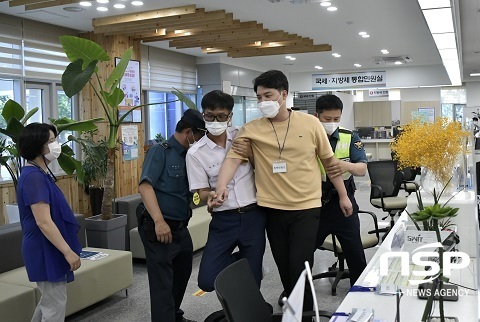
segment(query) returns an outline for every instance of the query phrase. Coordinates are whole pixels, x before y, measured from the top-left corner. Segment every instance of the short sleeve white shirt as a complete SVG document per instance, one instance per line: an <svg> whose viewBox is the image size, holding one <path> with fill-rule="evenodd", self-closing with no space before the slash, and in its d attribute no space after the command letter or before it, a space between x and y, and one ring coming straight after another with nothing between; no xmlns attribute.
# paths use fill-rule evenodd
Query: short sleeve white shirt
<svg viewBox="0 0 480 322"><path fill-rule="evenodd" d="M211 140L206 135L192 146L187 152L186 161L188 179L191 191L204 188L210 188L215 189L219 172L226 155L232 144L233 140L237 134L239 129L238 127L228 127L226 131L227 136L225 149L218 145ZM212 211L223 211L243 207L256 202L256 192L254 180L254 172L250 162L242 162L235 173L233 179L227 186L229 194L228 198L221 207L216 208Z"/></svg>

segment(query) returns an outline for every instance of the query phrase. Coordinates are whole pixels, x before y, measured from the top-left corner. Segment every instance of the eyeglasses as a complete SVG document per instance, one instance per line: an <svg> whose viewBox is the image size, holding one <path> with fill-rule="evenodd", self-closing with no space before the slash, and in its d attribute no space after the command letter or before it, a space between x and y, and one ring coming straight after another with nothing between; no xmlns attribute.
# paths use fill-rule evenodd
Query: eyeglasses
<svg viewBox="0 0 480 322"><path fill-rule="evenodd" d="M204 114L203 116L205 121L210 122L216 121L215 120L219 122L223 122L227 121L231 114L226 115L224 114L214 115L208 114Z"/></svg>

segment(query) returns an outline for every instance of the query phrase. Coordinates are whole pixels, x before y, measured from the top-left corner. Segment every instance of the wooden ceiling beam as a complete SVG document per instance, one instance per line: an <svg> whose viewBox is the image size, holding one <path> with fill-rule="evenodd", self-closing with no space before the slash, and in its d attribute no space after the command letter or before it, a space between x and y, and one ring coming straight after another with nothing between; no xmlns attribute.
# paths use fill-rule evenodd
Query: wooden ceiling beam
<svg viewBox="0 0 480 322"><path fill-rule="evenodd" d="M195 34L203 31L220 30L230 28L239 24L241 20L237 20L225 21L223 18L218 20L213 20L206 23L204 22L192 23L188 29L182 29L185 33L189 32ZM135 39L139 39L144 40L152 37L161 37L163 38L154 41L165 40L171 40L167 37L184 37L184 34L180 34L175 33L175 29L168 28L165 35L160 35L157 33L149 31L141 32L136 32L132 35Z"/></svg>
<svg viewBox="0 0 480 322"><path fill-rule="evenodd" d="M176 30L186 30L190 28L200 30L205 26L206 26L205 22L201 20L180 24L176 23L171 23L166 27L150 26L146 26L131 28L130 29L129 35L133 36L136 39L142 39L151 37L155 37L164 36ZM208 19L208 23L211 27L206 29L215 30L223 28L230 28L236 23L233 19L233 15L228 13L225 17L211 18ZM104 32L105 35L118 34L125 34L125 30L118 31Z"/></svg>
<svg viewBox="0 0 480 322"><path fill-rule="evenodd" d="M148 11L140 12L129 14L113 16L101 18L93 18L92 23L93 27L98 27L108 25L119 24L127 22L132 22L136 21L140 22L146 20L165 17L175 16L189 14L196 14L196 5L188 5L186 6L182 6L157 10Z"/></svg>
<svg viewBox="0 0 480 322"><path fill-rule="evenodd" d="M313 46L313 40L309 39L310 40L299 40L277 41L273 41L269 42L265 40L259 45L255 43L249 42L246 43L242 42L233 42L229 44L227 43L222 46L210 47L202 47L202 52L208 54L221 53L233 51L237 50L238 51L244 50L245 51L255 48L266 48L264 49L291 46L295 47L298 46L302 47L307 46ZM277 46L273 46L268 43L272 42L278 43L282 45Z"/></svg>
<svg viewBox="0 0 480 322"><path fill-rule="evenodd" d="M303 53L318 52L331 51L331 45L327 44L323 44L319 45L309 46L295 47L291 46L281 47L277 47L257 49L240 50L236 50L232 51L227 54L230 57L235 58L252 57L273 55L288 54L296 54Z"/></svg>
<svg viewBox="0 0 480 322"><path fill-rule="evenodd" d="M64 5L74 4L79 2L79 0L48 0L50 1L46 1L27 5L25 5L25 11L34 10L40 9L53 7L57 6ZM93 0L88 0L91 1Z"/></svg>
<svg viewBox="0 0 480 322"><path fill-rule="evenodd" d="M254 30L259 29L259 30L263 29L263 25L255 22L240 23L237 19L238 23L233 22L231 26L217 26L216 28L206 29L198 29L190 31L188 29L183 33L168 32L163 38L158 40L188 39L190 39L193 37L205 38L212 37L216 35L228 34L237 31L242 31L248 29Z"/></svg>
<svg viewBox="0 0 480 322"><path fill-rule="evenodd" d="M44 2L54 1L52 0L10 0L9 3L9 7L13 7L17 6L34 4Z"/></svg>
<svg viewBox="0 0 480 322"><path fill-rule="evenodd" d="M184 43L188 43L211 42L215 42L220 40L233 39L242 39L249 38L253 41L258 41L270 35L271 36L283 37L288 35L282 31L276 32L276 34L272 34L268 29L246 29L244 30L229 31L225 33L214 33L208 36L204 35L196 35L184 37L181 39L175 39L170 42L179 44Z"/></svg>
<svg viewBox="0 0 480 322"><path fill-rule="evenodd" d="M94 28L94 33L114 33L119 31L124 34L127 30L129 34L135 32L138 30L143 31L147 28L152 28L151 30L166 28L179 29L186 29L193 23L209 21L214 20L229 19L224 10L219 10L217 11L207 12L184 15L173 16L169 17L152 19L147 21L137 22L128 22L120 24L101 26L97 28Z"/></svg>

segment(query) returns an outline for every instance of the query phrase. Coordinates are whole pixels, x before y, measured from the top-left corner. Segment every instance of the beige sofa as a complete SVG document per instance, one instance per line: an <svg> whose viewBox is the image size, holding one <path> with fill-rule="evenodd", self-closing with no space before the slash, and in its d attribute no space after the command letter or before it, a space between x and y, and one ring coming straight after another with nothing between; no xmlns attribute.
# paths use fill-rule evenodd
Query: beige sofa
<svg viewBox="0 0 480 322"><path fill-rule="evenodd" d="M67 285L67 302L66 315L70 315L131 286L133 281L132 256L130 252L114 250L92 248L88 247L84 250L99 251L109 255L96 261L82 259L82 266L75 273L75 280ZM22 236L20 223L0 227L0 255L3 259L0 264L0 320L12 322L30 321L41 294L35 283L29 282L21 254L21 242ZM78 236L85 247L85 238L84 219L83 215L76 215L78 222L82 225Z"/></svg>
<svg viewBox="0 0 480 322"><path fill-rule="evenodd" d="M138 232L136 213L136 207L142 202L140 194L134 194L115 199L117 213L127 214L127 223L126 232L128 239L126 242L127 250L131 251L133 258L138 258L145 259L145 254L143 245ZM208 212L206 206L200 206L193 209L193 213L188 225L188 228L192 238L194 252L204 247L207 241L209 225L211 220L211 216Z"/></svg>

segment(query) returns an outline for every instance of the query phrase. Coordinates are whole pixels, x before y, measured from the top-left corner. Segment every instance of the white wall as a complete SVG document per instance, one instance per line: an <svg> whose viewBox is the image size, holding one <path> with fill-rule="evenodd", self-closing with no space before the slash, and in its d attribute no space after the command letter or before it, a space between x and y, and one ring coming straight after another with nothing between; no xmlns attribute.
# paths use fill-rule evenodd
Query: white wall
<svg viewBox="0 0 480 322"><path fill-rule="evenodd" d="M354 115L353 104L355 96L353 95L343 93L335 92L334 94L336 95L342 100L343 104L343 108L341 120L340 125L346 128L351 130L355 129L354 120Z"/></svg>
<svg viewBox="0 0 480 322"><path fill-rule="evenodd" d="M401 101L441 101L441 87L433 87L431 88L417 88L405 89L401 89Z"/></svg>

